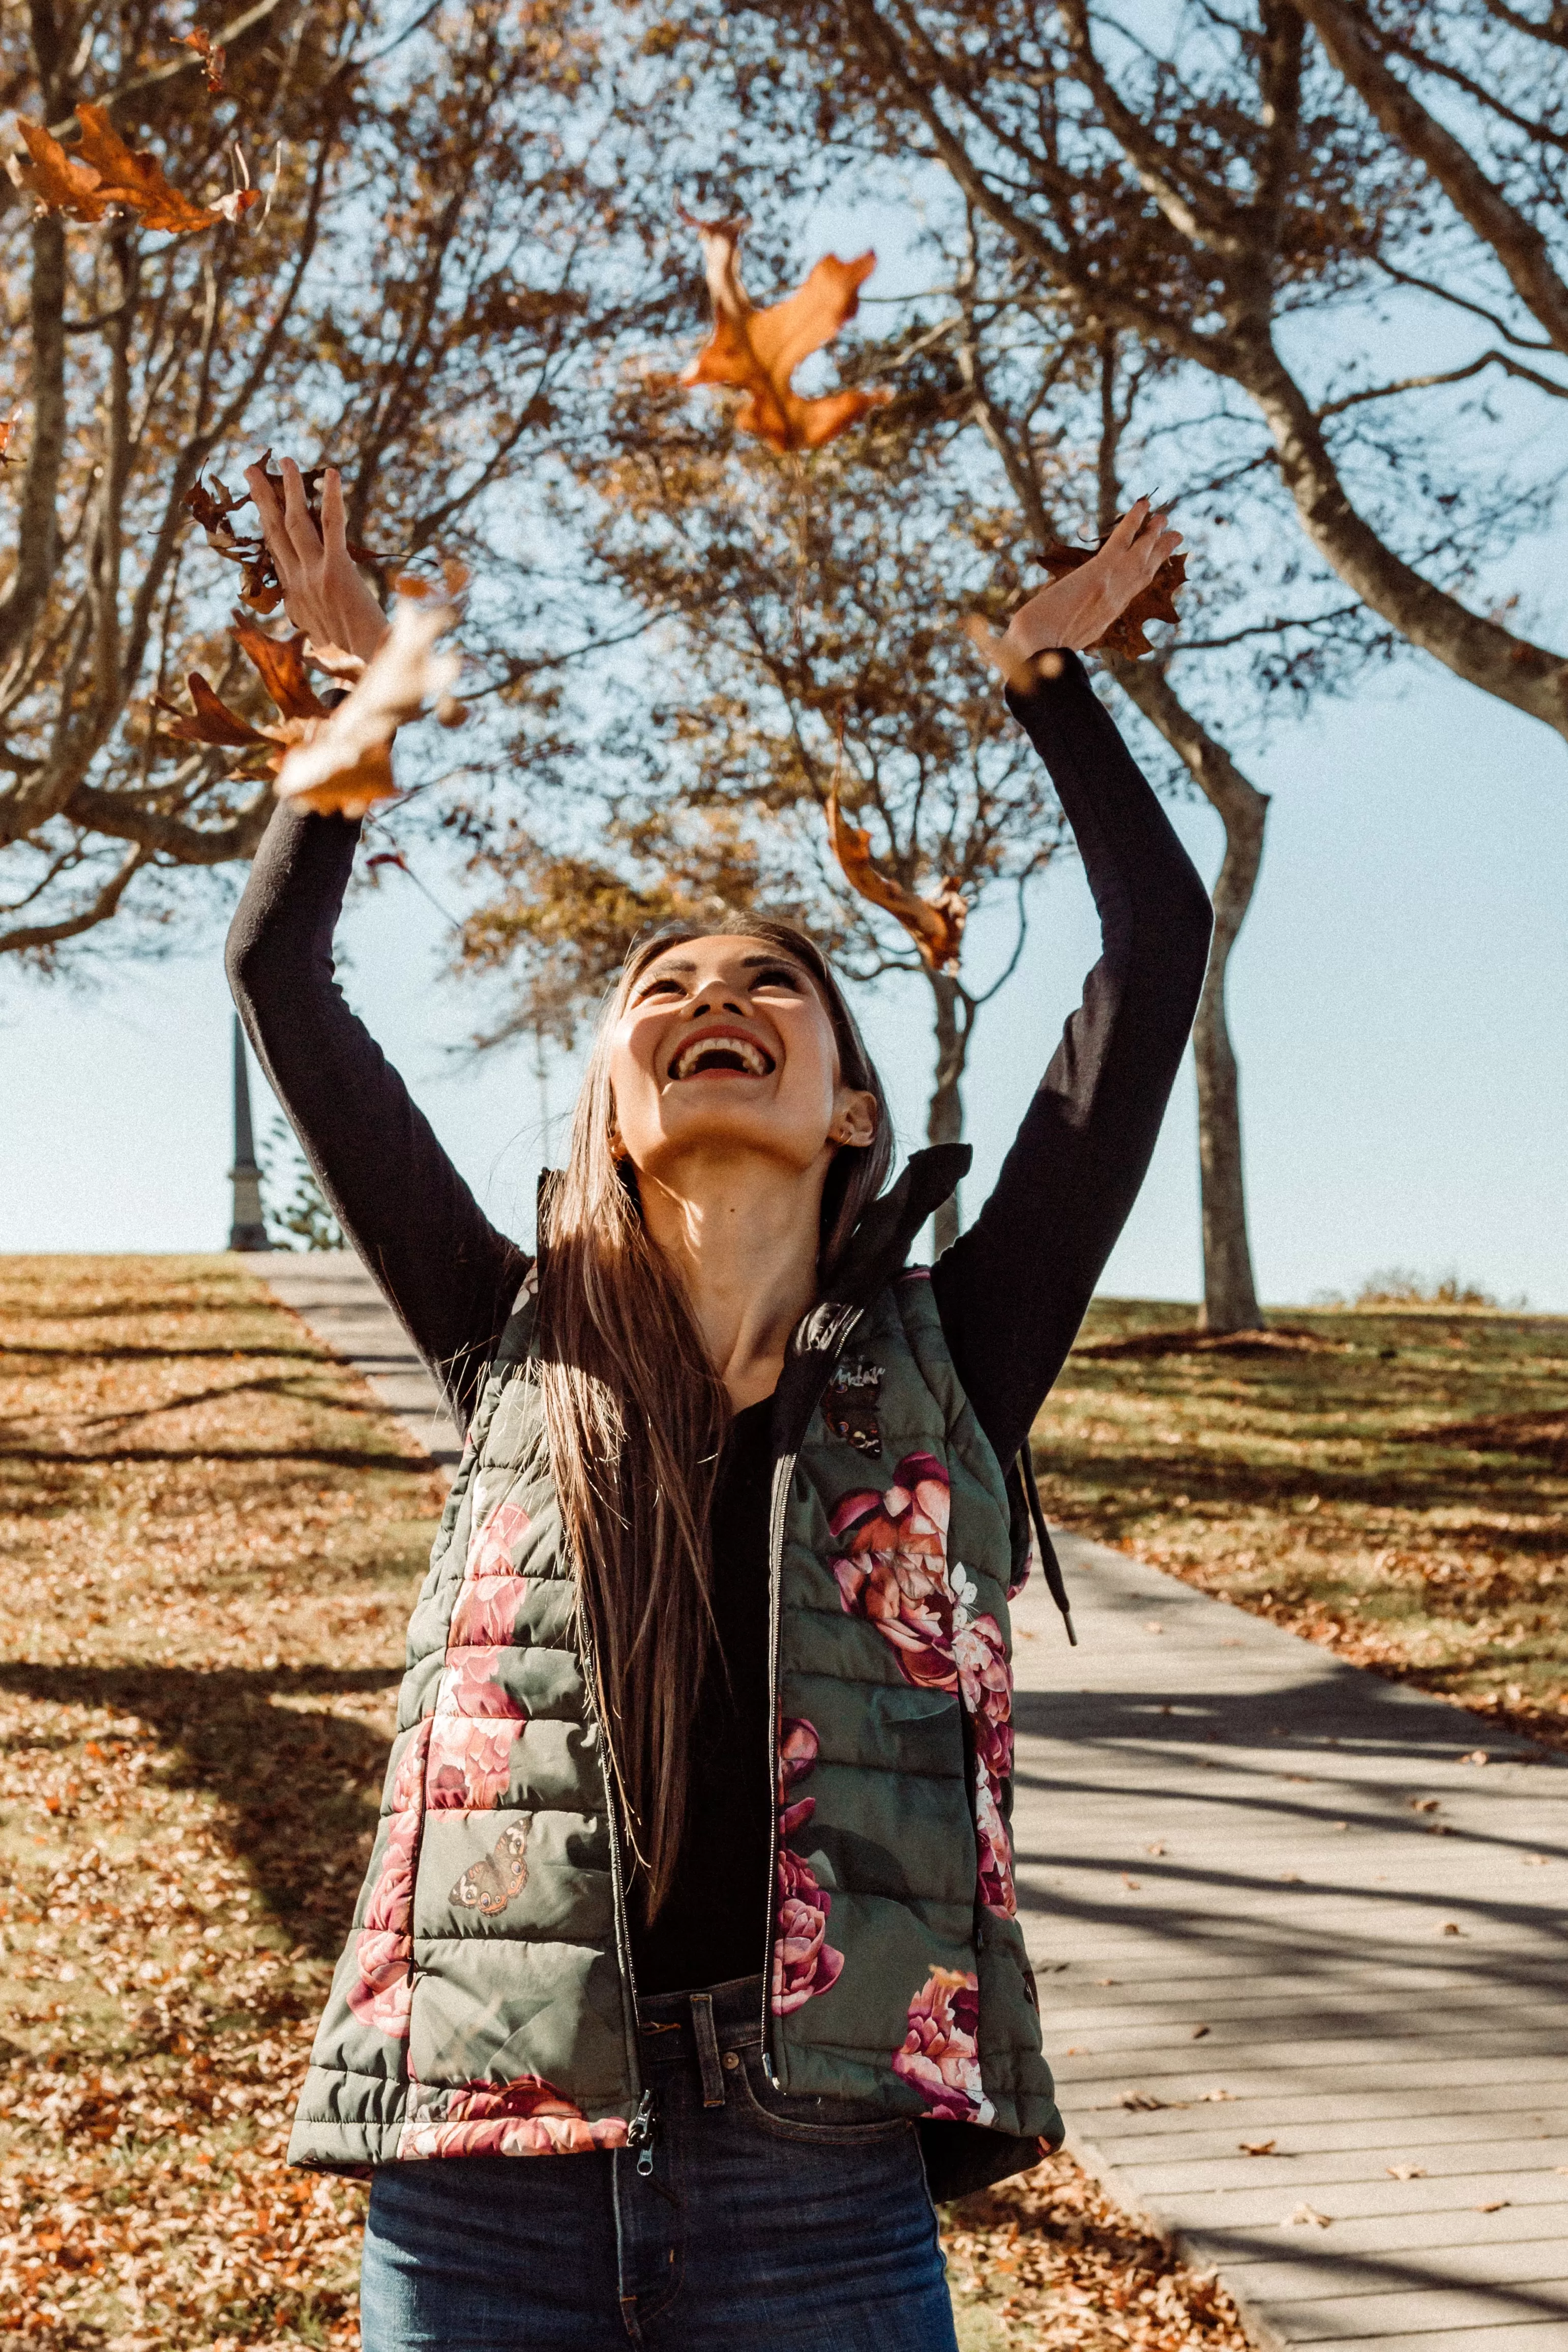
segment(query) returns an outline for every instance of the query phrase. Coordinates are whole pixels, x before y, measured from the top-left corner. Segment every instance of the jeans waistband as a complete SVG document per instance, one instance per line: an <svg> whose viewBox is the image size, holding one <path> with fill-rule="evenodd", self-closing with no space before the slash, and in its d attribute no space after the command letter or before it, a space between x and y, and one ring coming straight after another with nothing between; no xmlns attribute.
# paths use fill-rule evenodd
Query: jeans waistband
<svg viewBox="0 0 1568 2352"><path fill-rule="evenodd" d="M639 2020L644 2032L652 2036L692 2022L694 1994L711 2004L711 2019L720 2046L735 2046L759 2037L763 2012L763 1979L760 1974L709 1987L640 1998L638 2005Z"/></svg>

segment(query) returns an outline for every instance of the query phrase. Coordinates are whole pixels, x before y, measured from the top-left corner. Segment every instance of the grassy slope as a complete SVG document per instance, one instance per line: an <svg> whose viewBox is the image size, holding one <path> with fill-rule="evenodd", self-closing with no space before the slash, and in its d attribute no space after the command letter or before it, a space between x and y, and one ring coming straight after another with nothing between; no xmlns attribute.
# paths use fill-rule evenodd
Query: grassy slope
<svg viewBox="0 0 1568 2352"><path fill-rule="evenodd" d="M0 1259L0 1549L9 1605L0 1714L0 2336L17 2352L167 2352L175 2347L353 2344L361 2187L288 2172L282 2159L293 2095L371 1837L411 1600L423 1569L442 1489L384 1414L235 1259ZM1064 2158L950 2215L955 2297L964 2352L1013 2346L1238 2352L1244 2342L1227 2299L1114 2209Z"/></svg>
<svg viewBox="0 0 1568 2352"><path fill-rule="evenodd" d="M1480 1312L1290 1310L1262 1340L1198 1342L1189 1309L1136 1301L1099 1301L1033 1435L1042 1490L1051 1515L1332 1647L1341 1654L1560 1745L1568 1745L1568 1319Z"/></svg>

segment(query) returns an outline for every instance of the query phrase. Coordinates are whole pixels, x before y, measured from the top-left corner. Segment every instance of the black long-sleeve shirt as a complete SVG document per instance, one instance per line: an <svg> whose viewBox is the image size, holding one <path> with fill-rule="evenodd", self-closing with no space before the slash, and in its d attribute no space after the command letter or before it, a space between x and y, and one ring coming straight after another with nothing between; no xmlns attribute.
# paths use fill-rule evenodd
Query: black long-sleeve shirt
<svg viewBox="0 0 1568 2352"><path fill-rule="evenodd" d="M1011 704L1047 764L1078 845L1101 920L1103 947L979 1217L933 1268L933 1288L949 1352L981 1426L1004 1465L1019 1451L1061 1365L1147 1168L1201 989L1210 926L1208 899L1168 820L1074 658L1060 677ZM280 807L268 826L229 936L228 973L252 1043L341 1225L444 1389L460 1428L466 1423L528 1261L519 1246L492 1225L335 980L331 940L352 864L359 825ZM772 1800L767 1716L767 1411L755 1406L735 1419L713 1510L714 1598L720 1656L698 1696L695 1785L674 1892L659 1918L633 1937L639 1990L652 1993L754 1972L760 1956Z"/></svg>

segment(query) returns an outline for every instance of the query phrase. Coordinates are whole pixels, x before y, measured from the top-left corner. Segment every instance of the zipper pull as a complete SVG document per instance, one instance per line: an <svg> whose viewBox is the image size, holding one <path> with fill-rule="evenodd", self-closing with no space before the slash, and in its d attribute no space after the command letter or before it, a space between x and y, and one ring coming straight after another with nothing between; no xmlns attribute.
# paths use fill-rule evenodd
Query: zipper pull
<svg viewBox="0 0 1568 2352"><path fill-rule="evenodd" d="M650 2087L643 2090L638 2110L628 2126L627 2145L639 2150L636 2169L640 2179L649 2179L653 2172L653 2144L657 2128L653 2090Z"/></svg>

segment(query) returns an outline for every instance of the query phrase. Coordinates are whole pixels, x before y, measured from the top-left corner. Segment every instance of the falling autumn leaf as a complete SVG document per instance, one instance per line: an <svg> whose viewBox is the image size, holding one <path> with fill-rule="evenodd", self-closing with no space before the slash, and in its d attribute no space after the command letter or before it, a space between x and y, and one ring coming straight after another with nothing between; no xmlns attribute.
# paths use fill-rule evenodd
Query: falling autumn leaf
<svg viewBox="0 0 1568 2352"><path fill-rule="evenodd" d="M277 772L289 746L304 740L315 723L329 714L309 686L305 667L306 639L301 632L285 639L273 638L237 611L234 616L234 637L257 672L264 688L280 713L280 723L257 728L226 705L201 673L192 673L187 681L194 712L184 713L161 695L152 697L153 707L172 717L162 731L172 740L246 751L251 757L235 764L235 773L247 772L259 752L261 772Z"/></svg>
<svg viewBox="0 0 1568 2352"><path fill-rule="evenodd" d="M222 46L214 45L206 32L199 27L181 36L172 37L177 45L192 49L204 65L206 89L211 95L219 92L224 87L226 53Z"/></svg>
<svg viewBox="0 0 1568 2352"><path fill-rule="evenodd" d="M241 602L251 611L267 616L283 603L283 591L263 534L236 532L228 520L230 515L252 503L248 488L233 494L215 475L209 485L201 479L184 494L183 503L204 531L210 548L242 569ZM329 467L324 463L300 471L308 511L319 529L321 487ZM392 561L350 540L346 544L351 560L360 565L381 565ZM281 504L284 489L281 474L268 467L271 451L267 449L259 460L269 486Z"/></svg>
<svg viewBox="0 0 1568 2352"><path fill-rule="evenodd" d="M83 103L75 109L79 134L76 151L68 151L42 126L18 117L16 125L27 151L26 160L14 154L6 160L12 181L34 194L39 213L57 213L84 223L98 222L112 208L131 212L151 230L179 236L211 228L220 217L232 223L261 198L247 184L209 205L195 205L170 184L156 157L149 151L131 151L115 131L103 107Z"/></svg>
<svg viewBox="0 0 1568 2352"><path fill-rule="evenodd" d="M317 719L328 716L327 707L320 702L308 684L305 658L306 637L301 631L284 640L272 637L237 612L234 615L234 637L257 670L269 696L286 719Z"/></svg>
<svg viewBox="0 0 1568 2352"><path fill-rule="evenodd" d="M1178 622L1179 616L1174 598L1186 579L1186 552L1180 551L1162 564L1150 583L1134 596L1110 627L1085 650L1102 652L1123 658L1135 658L1154 650L1145 628L1149 621ZM1053 582L1077 569L1098 551L1098 548L1076 548L1057 542L1040 551L1040 559Z"/></svg>
<svg viewBox="0 0 1568 2352"><path fill-rule="evenodd" d="M200 672L192 672L186 680L194 708L194 715L184 713L162 695L152 696L153 708L172 715L172 722L162 730L172 740L230 748L246 748L264 743L268 739L227 706Z"/></svg>
<svg viewBox="0 0 1568 2352"><path fill-rule="evenodd" d="M20 462L9 453L9 444L22 419L22 411L18 406L7 417L0 418L0 467Z"/></svg>
<svg viewBox="0 0 1568 2352"><path fill-rule="evenodd" d="M313 722L308 739L289 751L277 775L277 795L319 813L360 816L375 802L394 795L390 749L398 726L418 716L427 701L439 699L455 683L461 666L455 654L435 654L435 642L459 617L455 604L442 598L399 601L388 635L344 700L324 720Z"/></svg>
<svg viewBox="0 0 1568 2352"><path fill-rule="evenodd" d="M738 390L745 394L735 417L737 427L781 452L821 447L893 396L889 391L847 388L813 399L794 393L789 380L801 362L831 341L857 311L859 288L876 267L872 250L847 263L830 254L818 261L802 285L783 301L761 310L754 306L738 280L737 250L745 222L701 223L682 213L681 217L699 236L715 313L711 341L678 379L685 385L710 384Z"/></svg>
<svg viewBox="0 0 1568 2352"><path fill-rule="evenodd" d="M894 915L915 941L924 962L933 971L946 973L957 968L968 905L955 877L946 877L929 898L917 895L881 872L870 855L870 833L854 825L843 814L836 790L830 793L827 808L830 840L835 858L851 887L863 898Z"/></svg>

